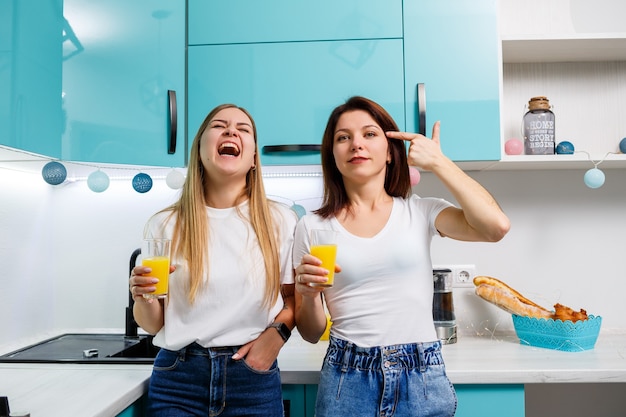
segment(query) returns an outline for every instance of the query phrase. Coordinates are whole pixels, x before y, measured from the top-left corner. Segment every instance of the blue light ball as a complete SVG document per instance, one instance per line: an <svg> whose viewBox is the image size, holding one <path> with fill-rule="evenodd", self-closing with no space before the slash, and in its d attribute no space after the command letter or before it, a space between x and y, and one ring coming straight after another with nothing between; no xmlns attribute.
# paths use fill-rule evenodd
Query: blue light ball
<svg viewBox="0 0 626 417"><path fill-rule="evenodd" d="M557 144L556 149L555 149L557 154L574 154L574 150L575 150L574 146L571 142L567 141L562 141Z"/></svg>
<svg viewBox="0 0 626 417"><path fill-rule="evenodd" d="M593 189L601 187L605 181L605 175L600 169L596 168L592 168L587 171L584 176L584 182L588 187Z"/></svg>
<svg viewBox="0 0 626 417"><path fill-rule="evenodd" d="M64 182L67 177L67 171L63 164L55 161L51 161L44 166L42 170L42 176L45 182L51 185L58 185Z"/></svg>
<svg viewBox="0 0 626 417"><path fill-rule="evenodd" d="M139 173L133 178L132 183L134 190L140 193L145 193L149 191L152 187L153 182L151 178L148 174L143 173Z"/></svg>
<svg viewBox="0 0 626 417"><path fill-rule="evenodd" d="M108 175L100 170L97 170L90 174L87 180L87 184L91 191L98 193L105 191L109 187L110 181Z"/></svg>
<svg viewBox="0 0 626 417"><path fill-rule="evenodd" d="M626 137L620 141L619 148L621 153L626 154Z"/></svg>
<svg viewBox="0 0 626 417"><path fill-rule="evenodd" d="M306 213L306 210L302 205L294 203L291 207L292 210L297 214L298 218L302 218Z"/></svg>

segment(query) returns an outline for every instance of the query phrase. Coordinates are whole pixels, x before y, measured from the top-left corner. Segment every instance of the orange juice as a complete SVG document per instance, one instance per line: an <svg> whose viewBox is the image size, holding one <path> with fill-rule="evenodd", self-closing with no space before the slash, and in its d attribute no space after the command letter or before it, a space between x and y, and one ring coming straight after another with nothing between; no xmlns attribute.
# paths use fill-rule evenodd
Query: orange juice
<svg viewBox="0 0 626 417"><path fill-rule="evenodd" d="M149 275L159 279L159 282L157 283L155 292L148 294L147 297L158 298L163 298L167 295L168 291L169 265L170 263L169 257L163 256L155 256L153 257L149 257L142 260L142 265L150 268L153 270Z"/></svg>
<svg viewBox="0 0 626 417"><path fill-rule="evenodd" d="M332 321L330 321L330 318L327 314L327 318L326 327L324 333L321 335L320 340L323 341L328 341L330 336L330 330L332 325Z"/></svg>
<svg viewBox="0 0 626 417"><path fill-rule="evenodd" d="M337 249L337 244L327 244L325 245L315 245L311 246L311 254L322 261L322 265L321 266L329 271L329 273L327 276L328 280L324 283L320 283L312 284L310 285L316 286L320 286L329 287L333 285L334 280L335 264Z"/></svg>

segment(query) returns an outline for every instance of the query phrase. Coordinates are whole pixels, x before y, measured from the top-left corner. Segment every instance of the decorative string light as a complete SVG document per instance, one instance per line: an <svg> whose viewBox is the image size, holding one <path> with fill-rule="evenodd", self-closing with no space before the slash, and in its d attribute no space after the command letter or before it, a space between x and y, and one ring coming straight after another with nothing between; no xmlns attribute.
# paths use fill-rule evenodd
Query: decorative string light
<svg viewBox="0 0 626 417"><path fill-rule="evenodd" d="M67 171L65 167L62 163L55 161L51 161L44 166L42 170L42 176L45 182L51 185L58 185L62 183L66 180L67 176Z"/></svg>
<svg viewBox="0 0 626 417"><path fill-rule="evenodd" d="M409 167L410 182L411 186L413 186L417 185L420 181L421 179L421 175L419 171L416 167L410 166Z"/></svg>
<svg viewBox="0 0 626 417"><path fill-rule="evenodd" d="M131 179L133 189L139 193L146 193L152 189L154 179L165 179L166 184L171 188L175 190L182 188L185 180L185 174L178 170L171 168L150 167L150 170L171 170L166 176L158 176L154 177L149 174L144 172L140 172L131 177L127 175L120 175L111 177L103 170L113 170L132 171L137 169L130 167L102 167L90 164L75 162L68 162L70 164L97 168L86 177L77 177L71 178L71 181L81 181L86 180L88 188L92 191L98 193L106 191L109 187L111 179L118 180L126 180ZM42 177L49 185L59 185L69 180L65 166L60 161L50 161L42 168Z"/></svg>
<svg viewBox="0 0 626 417"><path fill-rule="evenodd" d="M593 189L601 187L605 182L606 177L603 171L597 167L610 155L616 155L619 153L611 152L607 152L603 158L597 162L593 160L587 151L576 151L573 143L566 141L560 141L555 147L556 154L561 155L571 155L575 153L584 153L592 163L595 166L585 172L583 179L586 186ZM523 144L519 139L511 138L506 141L504 146L506 155L521 155L523 151ZM619 144L619 149L622 154L626 154L626 138L623 138Z"/></svg>
<svg viewBox="0 0 626 417"><path fill-rule="evenodd" d="M574 154L575 150L574 146L571 142L567 141L561 141L556 145L555 150L556 154Z"/></svg>
<svg viewBox="0 0 626 417"><path fill-rule="evenodd" d="M143 172L138 173L132 177L127 174L121 175L110 176L103 170L110 171L137 171L140 169L130 166L116 165L101 166L88 163L69 161L53 160L41 155L22 150L0 145L0 150L5 150L9 151L13 154L22 154L27 156L27 158L17 158L9 160L2 160L1 163L13 162L23 164L31 162L38 163L49 161L43 167L41 171L42 177L46 183L56 186L68 182L75 182L86 181L87 185L91 191L98 193L106 191L109 187L111 180L127 180L132 179L133 187L137 192L144 193L149 191L152 187L153 183L153 179L165 179L168 186L173 189L181 189L185 180L185 174L179 170L169 167L145 167L151 171L164 170L170 170L169 174L153 176ZM90 173L87 177L75 176L68 177L68 171L65 165L89 167L97 169Z"/></svg>
<svg viewBox="0 0 626 417"><path fill-rule="evenodd" d="M626 154L626 137L622 139L619 144L619 148L621 153Z"/></svg>
<svg viewBox="0 0 626 417"><path fill-rule="evenodd" d="M290 204L290 208L294 211L299 218L300 218L307 214L306 208L297 202L291 199L284 197L276 195L268 194L267 197L271 200L279 201L288 205ZM308 200L316 200L318 201L322 199L319 197L310 197L308 198L297 200L301 202Z"/></svg>
<svg viewBox="0 0 626 417"><path fill-rule="evenodd" d="M153 182L152 178L147 174L143 172L136 174L132 181L132 185L135 191L139 193L144 193L148 192L152 188Z"/></svg>
<svg viewBox="0 0 626 417"><path fill-rule="evenodd" d="M110 181L109 176L105 173L99 169L89 174L87 181L88 186L91 191L98 193L105 191L109 187Z"/></svg>
<svg viewBox="0 0 626 417"><path fill-rule="evenodd" d="M607 152L603 158L597 162L593 161L590 156L588 152L584 151L575 151L586 154L589 160L593 163L594 167L585 172L584 177L584 183L590 188L594 189L599 188L604 184L605 180L605 176L604 172L597 168L610 154L617 154L612 152Z"/></svg>
<svg viewBox="0 0 626 417"><path fill-rule="evenodd" d="M181 189L184 184L185 179L185 175L181 172L177 170L173 169L167 175L165 180L167 185L172 189L176 190L177 189Z"/></svg>
<svg viewBox="0 0 626 417"><path fill-rule="evenodd" d="M522 141L516 138L511 138L506 141L504 146L505 150L506 155L520 155L523 153L524 147Z"/></svg>

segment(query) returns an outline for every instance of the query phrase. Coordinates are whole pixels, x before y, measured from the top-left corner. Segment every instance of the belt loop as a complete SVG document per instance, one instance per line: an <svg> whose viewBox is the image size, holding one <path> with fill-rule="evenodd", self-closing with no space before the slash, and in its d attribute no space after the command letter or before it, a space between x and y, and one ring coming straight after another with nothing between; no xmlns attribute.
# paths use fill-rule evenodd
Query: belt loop
<svg viewBox="0 0 626 417"><path fill-rule="evenodd" d="M187 346L179 350L179 359L184 362L185 361L188 347Z"/></svg>
<svg viewBox="0 0 626 417"><path fill-rule="evenodd" d="M421 374L425 373L428 367L428 365L425 356L424 348L423 344L419 343L418 345L417 343L417 352L418 364L420 371Z"/></svg>
<svg viewBox="0 0 626 417"><path fill-rule="evenodd" d="M345 343L345 345L342 350L343 350L342 371L344 374L348 370L352 354L351 343Z"/></svg>

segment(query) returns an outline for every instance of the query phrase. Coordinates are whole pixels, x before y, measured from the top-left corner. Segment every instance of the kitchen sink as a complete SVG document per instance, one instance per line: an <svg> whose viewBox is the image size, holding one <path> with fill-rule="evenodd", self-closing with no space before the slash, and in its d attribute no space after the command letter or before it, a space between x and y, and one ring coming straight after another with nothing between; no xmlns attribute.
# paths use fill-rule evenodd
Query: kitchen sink
<svg viewBox="0 0 626 417"><path fill-rule="evenodd" d="M60 335L0 356L0 363L67 363L118 364L152 364L159 349L152 344L153 335L126 336L122 334L79 334L69 333Z"/></svg>

